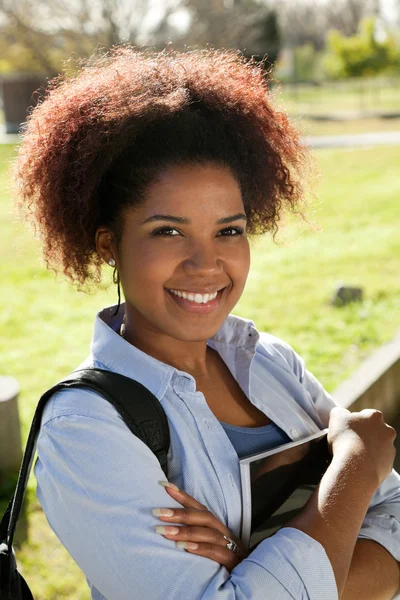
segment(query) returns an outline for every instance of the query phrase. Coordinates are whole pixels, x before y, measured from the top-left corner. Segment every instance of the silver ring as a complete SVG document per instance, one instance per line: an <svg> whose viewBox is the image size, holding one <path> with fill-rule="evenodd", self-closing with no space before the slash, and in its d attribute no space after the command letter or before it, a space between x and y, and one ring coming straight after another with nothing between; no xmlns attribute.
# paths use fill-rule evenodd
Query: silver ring
<svg viewBox="0 0 400 600"><path fill-rule="evenodd" d="M224 535L224 539L229 543L226 544L226 548L227 548L235 553L237 553L239 552L239 548L237 544L230 538L229 537Z"/></svg>

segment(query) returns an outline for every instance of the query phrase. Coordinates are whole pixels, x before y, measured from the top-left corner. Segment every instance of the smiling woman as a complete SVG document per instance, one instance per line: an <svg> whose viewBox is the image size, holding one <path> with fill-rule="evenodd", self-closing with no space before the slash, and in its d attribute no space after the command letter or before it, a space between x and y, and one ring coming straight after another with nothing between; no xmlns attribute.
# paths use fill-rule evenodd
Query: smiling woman
<svg viewBox="0 0 400 600"><path fill-rule="evenodd" d="M272 108L263 67L232 52L206 51L150 53L123 46L82 66L72 77L53 81L44 101L30 115L13 173L20 207L40 232L47 264L80 285L99 282L103 264L111 265L118 288L118 305L102 309L96 317L90 354L81 367L95 367L124 375L140 382L158 399L167 416L171 440L167 461L170 482L165 482L160 465L148 447L131 432L111 405L94 391L76 388L61 391L50 398L42 419L35 470L38 496L53 530L85 574L94 600L168 599L175 600L263 600L360 598L389 599L398 588L400 551L400 477L392 471L394 432L375 410L351 414L335 407L333 400L287 343L255 328L254 322L231 314L243 292L250 265L249 237L276 230L283 209L297 210L303 200L309 159L286 115ZM240 539L241 513L239 458L328 428L333 460L311 500L295 520L249 552Z"/></svg>

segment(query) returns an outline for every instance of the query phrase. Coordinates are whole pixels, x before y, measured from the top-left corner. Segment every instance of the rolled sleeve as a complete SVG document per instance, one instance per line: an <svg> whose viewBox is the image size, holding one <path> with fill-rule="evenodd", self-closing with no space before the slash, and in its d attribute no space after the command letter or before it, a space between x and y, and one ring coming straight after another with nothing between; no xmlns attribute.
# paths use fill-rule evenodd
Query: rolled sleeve
<svg viewBox="0 0 400 600"><path fill-rule="evenodd" d="M400 476L396 471L392 470L391 474L386 478L375 493L359 534L359 538L370 539L377 542L383 546L396 560L400 562Z"/></svg>
<svg viewBox="0 0 400 600"><path fill-rule="evenodd" d="M261 542L245 561L241 563L234 569L235 577L240 577L241 590L246 590L246 583L251 572L251 579L259 581L265 590L270 590L269 586L275 581L278 587L271 589L271 594L264 596L264 599L282 597L297 600L337 600L338 596L336 583L332 567L324 548L320 543L301 531L296 529L287 527L280 530L273 536ZM253 598L250 588L242 598ZM278 588L282 596L276 596Z"/></svg>

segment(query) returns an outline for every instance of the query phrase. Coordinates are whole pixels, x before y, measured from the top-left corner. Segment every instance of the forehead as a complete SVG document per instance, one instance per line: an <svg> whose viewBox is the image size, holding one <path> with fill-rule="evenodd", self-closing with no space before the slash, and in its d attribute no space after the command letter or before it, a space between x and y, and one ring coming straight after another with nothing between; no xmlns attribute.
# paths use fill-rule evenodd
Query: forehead
<svg viewBox="0 0 400 600"><path fill-rule="evenodd" d="M162 172L152 184L146 190L144 201L141 205L141 214L148 217L153 212L172 211L179 212L182 217L197 213L205 216L211 212L214 215L226 216L226 212L243 210L243 204L240 186L232 171L227 167L211 164L197 165L173 166Z"/></svg>

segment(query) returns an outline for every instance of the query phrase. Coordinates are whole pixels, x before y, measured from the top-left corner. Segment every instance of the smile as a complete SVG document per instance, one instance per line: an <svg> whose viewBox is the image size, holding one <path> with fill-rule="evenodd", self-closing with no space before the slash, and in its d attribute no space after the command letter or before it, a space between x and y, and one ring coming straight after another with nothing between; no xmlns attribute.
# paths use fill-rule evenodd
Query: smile
<svg viewBox="0 0 400 600"><path fill-rule="evenodd" d="M198 304L205 304L210 301L214 300L217 296L218 292L202 294L194 292L185 292L177 290L169 289L168 291L173 294L177 296Z"/></svg>
<svg viewBox="0 0 400 600"><path fill-rule="evenodd" d="M201 294L197 292L185 292L178 290L164 288L168 295L174 302L178 306L180 310L184 310L189 313L193 313L199 315L205 315L214 312L219 306L222 301L223 293L229 288L225 287L216 292L212 293Z"/></svg>

